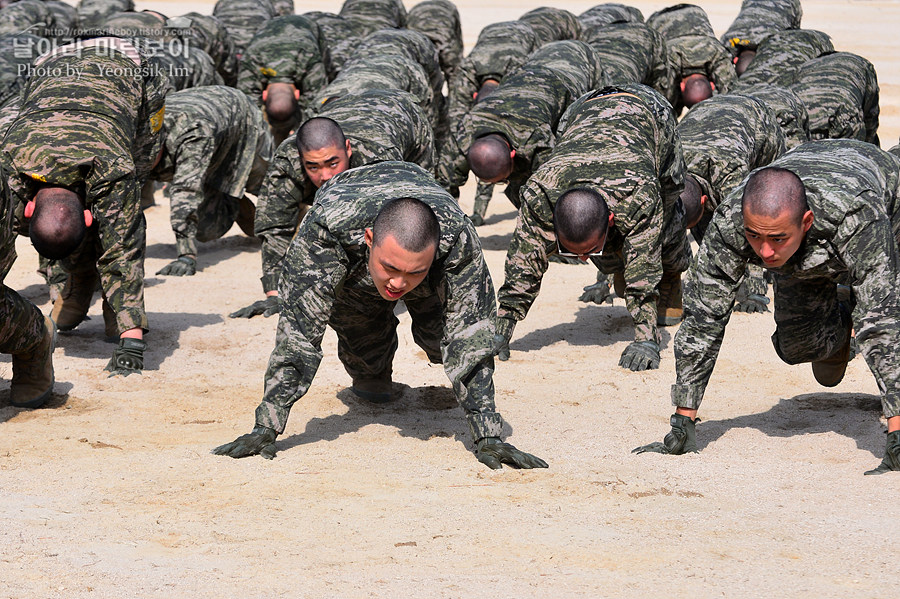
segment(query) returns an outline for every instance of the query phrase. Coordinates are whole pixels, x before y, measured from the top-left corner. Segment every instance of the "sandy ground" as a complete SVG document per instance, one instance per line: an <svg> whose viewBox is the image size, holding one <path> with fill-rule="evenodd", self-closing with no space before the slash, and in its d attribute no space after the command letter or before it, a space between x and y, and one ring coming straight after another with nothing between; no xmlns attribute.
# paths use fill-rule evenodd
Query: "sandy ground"
<svg viewBox="0 0 900 599"><path fill-rule="evenodd" d="M226 314L260 297L258 244L236 232L201 247L200 273L184 280L152 275L176 255L163 198L148 211L147 304L151 327L144 375L109 379L101 371L115 346L104 341L99 300L91 309L92 319L58 340L55 395L46 409L27 411L8 406L9 356L0 357L0 598L444 597L491 596L504 598L693 596L890 597L888 577L896 571L900 476L862 477L883 455L884 431L875 382L861 359L853 360L843 384L830 391L817 386L808 366L787 367L778 360L768 339L774 327L771 315L734 315L701 415L699 454L679 457L629 454L634 446L659 439L668 430L669 388L674 379L671 329L664 329L661 369L643 373L622 371L615 362L633 335L624 303L601 307L577 302L581 287L595 280L593 267L552 265L537 303L515 334L512 359L496 368L497 406L506 419L505 437L550 462L548 471L491 471L474 460L464 421L441 369L430 366L412 340L404 314L394 371L402 396L392 405L377 408L354 399L329 330L322 367L309 394L296 405L274 461L213 457L209 449L251 429L277 320L230 320ZM898 2L805 2L804 25L830 32L838 48L863 54L875 63L882 85L882 144L892 146L900 132L900 66L897 61ZM498 287L515 213L498 193L482 233L488 262ZM460 4L469 45L484 24L517 17L538 2L465 2ZM6 282L47 311L50 303L27 240L19 240L19 259ZM717 32L723 32L739 9L737 0L705 2ZM170 14L211 9L212 3L142 2ZM337 3L298 4L298 11L337 8ZM664 5L638 2L645 16ZM469 211L474 189L463 191L462 205ZM581 13L591 3L567 3L562 6Z"/></svg>

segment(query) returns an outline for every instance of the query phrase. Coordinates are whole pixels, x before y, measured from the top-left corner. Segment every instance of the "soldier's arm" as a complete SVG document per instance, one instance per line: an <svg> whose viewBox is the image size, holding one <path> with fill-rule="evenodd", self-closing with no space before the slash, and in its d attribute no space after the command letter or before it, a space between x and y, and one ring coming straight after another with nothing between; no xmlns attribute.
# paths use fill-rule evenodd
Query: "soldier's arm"
<svg viewBox="0 0 900 599"><path fill-rule="evenodd" d="M348 258L338 242L327 229L318 211L314 206L289 248L279 283L279 294L282 299L282 308L277 330L275 347L270 357L265 376L265 388L263 400L256 409L255 426L271 429L280 435L284 430L292 405L306 393L314 377L322 358L321 341L332 310L336 291L347 273Z"/></svg>
<svg viewBox="0 0 900 599"><path fill-rule="evenodd" d="M303 113L302 121L313 116L313 103L317 94L326 86L328 82L325 68L322 57L317 48L311 48L307 51L305 63L299 71L302 75L302 81L296 85L300 93L300 98L299 102Z"/></svg>
<svg viewBox="0 0 900 599"><path fill-rule="evenodd" d="M441 149L436 172L436 178L439 184L447 190L457 199L459 198L459 188L465 184L468 178L469 167L467 157L463 150L459 148L455 134L451 134Z"/></svg>
<svg viewBox="0 0 900 599"><path fill-rule="evenodd" d="M524 319L539 292L543 276L549 265L548 255L556 249L556 238L551 221L545 216L536 215L529 202L523 202L518 213L516 228L508 250L505 265L505 280L498 294L498 317L512 319L518 321Z"/></svg>
<svg viewBox="0 0 900 599"><path fill-rule="evenodd" d="M262 93L267 85L267 78L259 69L254 60L246 57L240 64L236 88L246 94L261 110L264 105L262 98Z"/></svg>
<svg viewBox="0 0 900 599"><path fill-rule="evenodd" d="M707 67L709 79L715 83L716 91L721 94L727 93L737 82L737 75L732 60L732 55L722 46L715 42L716 51L714 56L708 64Z"/></svg>
<svg viewBox="0 0 900 599"><path fill-rule="evenodd" d="M178 256L197 256L198 210L204 198L203 182L207 167L215 149L215 138L198 130L195 135L185 139L179 146L174 157L175 170L170 187L171 193L170 222L176 237L176 247Z"/></svg>
<svg viewBox="0 0 900 599"><path fill-rule="evenodd" d="M468 61L464 60L448 84L448 95L449 117L452 135L456 127L463 117L471 108L475 102L473 95L478 91L477 83L474 78L471 65Z"/></svg>

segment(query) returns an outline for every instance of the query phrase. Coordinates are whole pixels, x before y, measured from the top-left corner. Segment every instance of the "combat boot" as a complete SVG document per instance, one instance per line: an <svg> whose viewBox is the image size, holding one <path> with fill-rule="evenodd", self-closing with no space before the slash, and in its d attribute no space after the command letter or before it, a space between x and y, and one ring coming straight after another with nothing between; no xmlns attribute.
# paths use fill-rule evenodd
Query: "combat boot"
<svg viewBox="0 0 900 599"><path fill-rule="evenodd" d="M109 304L105 297L102 301L102 307L105 329L105 335L108 340L113 340L118 341L120 334L118 329L118 325L116 315Z"/></svg>
<svg viewBox="0 0 900 599"><path fill-rule="evenodd" d="M72 330L80 324L85 318L89 309L98 280L98 275L94 269L89 272L71 274L59 298L54 302L50 316L56 324L58 329L64 331Z"/></svg>
<svg viewBox="0 0 900 599"><path fill-rule="evenodd" d="M662 279L658 286L659 296L657 302L657 308L658 312L657 321L657 326L670 326L678 324L682 319L683 315L682 296L681 273L675 272L664 272Z"/></svg>
<svg viewBox="0 0 900 599"><path fill-rule="evenodd" d="M613 286L616 296L621 299L625 298L626 289L627 285L624 276L624 272L615 272L613 275Z"/></svg>
<svg viewBox="0 0 900 599"><path fill-rule="evenodd" d="M844 345L833 354L827 358L817 361L812 362L812 368L814 376L817 382L823 386L828 387L833 387L839 384L844 377L847 365L851 358L851 349L854 339L851 333L852 325L852 319L850 318L849 311L842 303L839 310L841 310L842 322L846 324L847 334L847 339Z"/></svg>
<svg viewBox="0 0 900 599"><path fill-rule="evenodd" d="M27 408L40 408L50 396L54 383L54 375L52 358L56 337L56 327L51 319L44 316L46 330L44 336L36 346L26 353L12 355L12 362L13 374L10 391L10 404L16 407Z"/></svg>
<svg viewBox="0 0 900 599"><path fill-rule="evenodd" d="M390 374L385 377L383 376L375 378L354 378L351 389L354 394L361 398L373 403L388 403L393 399L392 390L392 382Z"/></svg>
<svg viewBox="0 0 900 599"><path fill-rule="evenodd" d="M252 201L244 195L239 200L239 211L235 221L243 233L249 237L255 237L255 218L256 208Z"/></svg>

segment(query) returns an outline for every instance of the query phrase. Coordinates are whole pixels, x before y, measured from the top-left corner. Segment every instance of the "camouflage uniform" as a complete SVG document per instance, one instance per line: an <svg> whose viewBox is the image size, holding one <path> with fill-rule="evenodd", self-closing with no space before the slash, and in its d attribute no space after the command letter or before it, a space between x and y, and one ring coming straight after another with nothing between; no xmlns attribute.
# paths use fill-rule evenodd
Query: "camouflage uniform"
<svg viewBox="0 0 900 599"><path fill-rule="evenodd" d="M338 15L350 21L361 28L361 36L365 36L381 29L390 28L404 28L407 24L407 12L401 0L345 0Z"/></svg>
<svg viewBox="0 0 900 599"><path fill-rule="evenodd" d="M740 78L740 82L745 85L768 84L786 87L792 83L795 71L806 62L827 53L833 52L834 48L831 39L827 34L814 30L786 30L769 35L758 46L756 55Z"/></svg>
<svg viewBox="0 0 900 599"><path fill-rule="evenodd" d="M316 11L304 13L303 16L317 24L320 37L319 42L328 81L333 81L354 52L356 46L365 35L363 27L337 15Z"/></svg>
<svg viewBox="0 0 900 599"><path fill-rule="evenodd" d="M243 56L237 87L251 98L259 107L263 106L262 93L270 83L292 83L300 92L300 109L308 114L314 96L327 82L319 41L319 30L315 23L300 15L289 15L270 20L255 34ZM302 115L298 115L298 122L302 120Z"/></svg>
<svg viewBox="0 0 900 599"><path fill-rule="evenodd" d="M742 0L740 12L721 39L722 43L736 53L744 49L755 50L766 36L774 32L785 30L794 30L800 27L803 11L799 0Z"/></svg>
<svg viewBox="0 0 900 599"><path fill-rule="evenodd" d="M390 90L374 90L340 98L325 105L320 116L328 117L338 123L351 145L350 169L382 161L405 161L415 163L427 170L433 171L435 157L432 133L428 119L413 96L405 92ZM277 289L278 278L284 256L308 205L312 204L316 189L306 176L296 144L296 137L292 135L279 146L259 194L254 228L256 235L262 239L262 282L265 293Z"/></svg>
<svg viewBox="0 0 900 599"><path fill-rule="evenodd" d="M0 35L12 35L25 32L41 37L45 37L45 30L54 26L53 13L40 0L23 0L9 5L0 10Z"/></svg>
<svg viewBox="0 0 900 599"><path fill-rule="evenodd" d="M583 31L616 23L633 22L640 23L644 23L644 17L640 10L634 7L616 3L605 3L592 7L578 16Z"/></svg>
<svg viewBox="0 0 900 599"><path fill-rule="evenodd" d="M155 57L164 68L168 76L170 91L173 92L191 88L214 85L224 85L224 80L217 70L212 58L204 51L198 47L187 45L178 52L172 53L166 51L158 53Z"/></svg>
<svg viewBox="0 0 900 599"><path fill-rule="evenodd" d="M15 35L0 35L0 108L20 93L27 79L27 68L36 56L37 49L42 45L42 38L26 33Z"/></svg>
<svg viewBox="0 0 900 599"><path fill-rule="evenodd" d="M879 122L879 89L876 72L872 64L864 58L848 52L835 52L809 61L797 70L791 88L801 99L808 109L811 140L844 138L864 140L878 145L877 129Z"/></svg>
<svg viewBox="0 0 900 599"><path fill-rule="evenodd" d="M563 9L545 6L536 8L522 15L518 20L531 26L537 36L538 44L542 46L555 41L568 40L578 40L581 33L581 25L576 16L568 11Z"/></svg>
<svg viewBox="0 0 900 599"><path fill-rule="evenodd" d="M157 40L164 37L164 23L155 15L143 12L130 11L112 14L104 21L100 27L107 35L111 36L131 38L140 37Z"/></svg>
<svg viewBox="0 0 900 599"><path fill-rule="evenodd" d="M691 259L680 211L675 206L683 187L685 165L671 107L662 95L646 86L631 84L590 92L575 101L560 121L558 141L551 154L522 189L518 221L506 258L504 283L499 292L498 317L523 320L536 297L551 254L558 248L552 212L560 195L571 188L588 188L602 194L614 216L601 257L591 259L605 273L624 272L626 306L634 321L635 341L660 343L657 328L657 288L664 272L685 272Z"/></svg>
<svg viewBox="0 0 900 599"><path fill-rule="evenodd" d="M101 28L110 16L122 12L134 11L135 7L133 0L79 0L78 4L76 8L78 16L77 22L79 29L83 30L90 29Z"/></svg>
<svg viewBox="0 0 900 599"><path fill-rule="evenodd" d="M837 301L837 284L850 285L855 297L852 319L857 341L881 391L884 414L888 417L900 415L900 363L895 350L900 341L900 299L898 295L898 197L900 160L870 144L852 140L810 141L771 164L794 172L805 184L808 205L815 217L798 252L783 266L770 270L774 275L776 333L771 337L779 357L789 364L816 361L832 355L846 343L848 330ZM698 409L716 360L746 263L764 266L745 238L741 205L743 183L720 206L709 228L696 261L687 278L684 299L684 320L675 337L677 380L671 391L674 406Z"/></svg>
<svg viewBox="0 0 900 599"><path fill-rule="evenodd" d="M272 0L217 0L213 10L213 16L217 17L224 26L234 45L236 55L239 63L246 49L254 35L266 22L277 16L273 5Z"/></svg>
<svg viewBox="0 0 900 599"><path fill-rule="evenodd" d="M578 41L561 41L547 44L532 55L520 69L505 78L498 88L489 96L470 110L446 144L438 166L438 179L453 195L458 196L458 188L467 182L469 168L466 153L473 142L478 138L491 133L503 134L516 152L513 169L505 193L515 206L519 206L519 189L554 145L557 125L561 116L571 102L590 90L606 84L607 80L598 56L588 44Z"/></svg>
<svg viewBox="0 0 900 599"><path fill-rule="evenodd" d="M458 68L463 56L463 46L460 16L456 6L448 0L426 0L417 4L409 10L407 21L407 27L412 30L420 31L429 38L438 50L440 67L446 81L450 81Z"/></svg>
<svg viewBox="0 0 900 599"><path fill-rule="evenodd" d="M442 363L466 416L473 440L500 436L502 421L494 406L492 340L496 307L494 290L475 229L451 197L435 183L431 174L409 163L387 162L345 171L324 184L288 250L278 292L283 299L275 346L266 372L264 397L256 412L256 424L283 433L291 406L307 392L322 358L321 341L328 323L338 334L338 356L353 378L389 375L398 342L396 334L397 319L393 314L396 303L380 298L367 268L368 252L362 236L384 204L394 198L415 197L432 207L440 223L441 237L434 262L425 280L402 298L412 318L413 337L432 363Z"/></svg>
<svg viewBox="0 0 900 599"><path fill-rule="evenodd" d="M213 59L217 71L222 77L226 85L235 86L237 81L238 63L234 43L220 20L213 16L196 13L187 13L181 18L190 20L183 29L179 21L170 18L169 24L178 32L189 29L190 37L186 42L192 46L196 46L203 50Z"/></svg>
<svg viewBox="0 0 900 599"><path fill-rule="evenodd" d="M273 0L273 7L275 8L275 12L276 16L284 16L293 15L295 11L294 2L293 0Z"/></svg>
<svg viewBox="0 0 900 599"><path fill-rule="evenodd" d="M674 85L673 74L669 66L666 42L656 30L640 22L622 22L618 21L602 27L596 27L584 30L581 39L590 44L600 57L605 71L613 84L639 83L652 87L664 95L668 94Z"/></svg>
<svg viewBox="0 0 900 599"><path fill-rule="evenodd" d="M238 213L239 201L245 191L257 194L273 151L271 135L261 113L247 97L237 90L223 86L206 86L174 93L167 97L164 121L166 129L165 152L150 178L170 182L171 204L170 222L175 233L178 256L197 256L197 242L218 239L230 229Z"/></svg>
<svg viewBox="0 0 900 599"><path fill-rule="evenodd" d="M788 88L778 86L762 84L750 86L740 83L730 92L733 94L751 97L764 103L774 112L785 137L786 147L789 150L799 145L810 141L809 124L809 115L806 107L797 94Z"/></svg>
<svg viewBox="0 0 900 599"><path fill-rule="evenodd" d="M74 254L60 262L63 270L76 276L98 270L104 297L114 312L118 331L148 327L143 299L143 267L145 247L145 221L140 208L140 188L163 143L164 96L167 86L165 75L152 60L140 55L129 42L116 38L100 38L61 48L36 62L36 68L44 69L29 81L22 95L22 109L6 134L2 156L3 172L20 211L36 192L38 182L83 190L85 207L93 213L94 224L86 239ZM113 75L114 69L143 76ZM80 75L66 75L67 69Z"/></svg>
<svg viewBox="0 0 900 599"><path fill-rule="evenodd" d="M42 0L44 5L49 9L52 14L53 27L58 33L52 36L60 41L65 40L70 42L73 36L73 31L78 24L78 14L75 7L61 0Z"/></svg>

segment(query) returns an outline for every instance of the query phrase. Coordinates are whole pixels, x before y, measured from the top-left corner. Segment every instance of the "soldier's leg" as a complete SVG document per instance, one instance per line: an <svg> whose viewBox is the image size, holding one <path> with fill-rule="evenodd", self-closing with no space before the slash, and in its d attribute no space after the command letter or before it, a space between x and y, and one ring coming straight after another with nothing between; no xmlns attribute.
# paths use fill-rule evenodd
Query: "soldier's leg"
<svg viewBox="0 0 900 599"><path fill-rule="evenodd" d="M424 350L430 362L434 364L442 364L441 343L444 331L444 308L443 303L437 294L432 294L419 299L404 301L412 320L411 330L415 343Z"/></svg>
<svg viewBox="0 0 900 599"><path fill-rule="evenodd" d="M55 290L58 296L53 305L50 316L61 331L72 330L85 319L99 281L99 276L96 266L97 251L95 246L96 242L96 234L89 233L82 244L66 259L49 262L48 281L51 286L51 293Z"/></svg>
<svg viewBox="0 0 900 599"><path fill-rule="evenodd" d="M691 260L691 252L684 226L683 211L680 204L674 204L665 212L661 240L662 244L661 255L663 275L658 287L659 293L657 304L657 326L669 326L678 324L683 316L681 274L687 270Z"/></svg>
<svg viewBox="0 0 900 599"><path fill-rule="evenodd" d="M52 321L40 313L36 306L5 285L0 284L0 353L12 354L13 375L10 394L10 401L15 407L39 408L50 395L53 385L53 375L52 356L54 341L54 327Z"/></svg>
<svg viewBox="0 0 900 599"><path fill-rule="evenodd" d="M241 210L240 200L218 191L208 191L197 210L197 241L206 242L221 238L234 224Z"/></svg>
<svg viewBox="0 0 900 599"><path fill-rule="evenodd" d="M493 194L494 184L478 182L474 203L473 212L470 218L475 226L480 226L484 224L484 217Z"/></svg>

